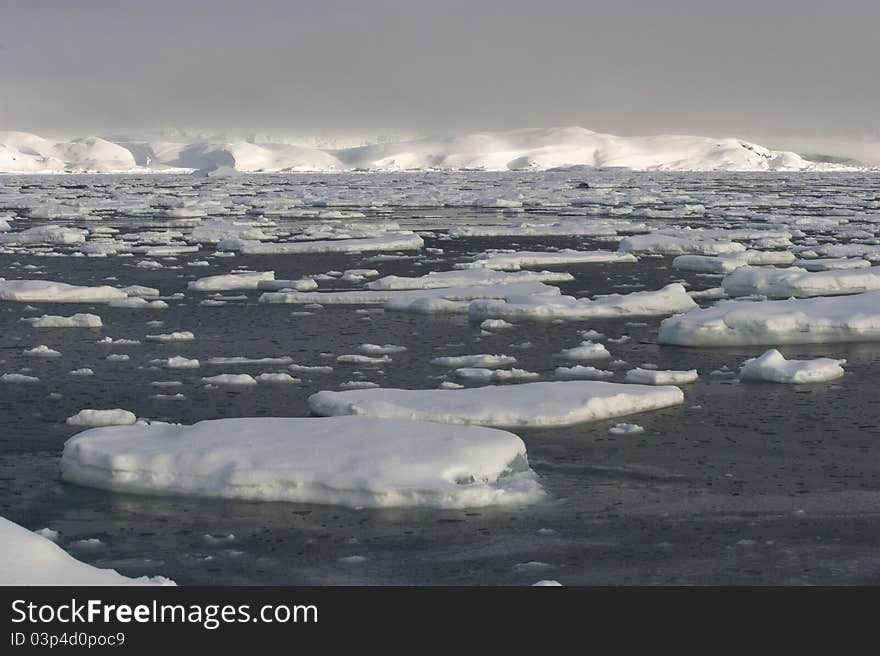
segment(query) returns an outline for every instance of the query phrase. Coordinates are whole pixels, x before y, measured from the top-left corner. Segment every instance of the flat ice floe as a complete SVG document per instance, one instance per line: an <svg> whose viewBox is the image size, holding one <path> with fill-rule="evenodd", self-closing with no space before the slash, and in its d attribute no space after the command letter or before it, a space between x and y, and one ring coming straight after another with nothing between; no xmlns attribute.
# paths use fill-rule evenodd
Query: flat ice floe
<svg viewBox="0 0 880 656"><path fill-rule="evenodd" d="M730 273L741 267L751 265L789 265L795 261L795 256L788 251L768 251L748 250L743 252L727 253L715 256L709 255L679 255L672 262L673 267L681 270L711 273Z"/></svg>
<svg viewBox="0 0 880 656"><path fill-rule="evenodd" d="M487 269L509 271L517 271L523 268L531 268L541 266L558 266L566 264L607 263L632 263L637 262L637 258L630 253L624 253L613 251L581 251L569 249L565 249L558 251L520 251L512 253L491 253L478 256L471 262L455 264L455 269Z"/></svg>
<svg viewBox="0 0 880 656"><path fill-rule="evenodd" d="M696 235L684 237L654 233L644 235L636 235L622 239L619 245L619 250L623 252L646 252L673 255L688 254L715 255L745 251L747 247L737 242Z"/></svg>
<svg viewBox="0 0 880 656"><path fill-rule="evenodd" d="M682 371L668 370L660 370L636 368L628 371L625 377L625 381L629 383L656 385L683 384L694 382L698 379L698 374L697 370L686 370Z"/></svg>
<svg viewBox="0 0 880 656"><path fill-rule="evenodd" d="M142 577L135 579L126 577L111 569L101 569L79 561L68 554L52 540L1 517L0 518L0 542L3 546L3 557L0 561L0 585L7 586L73 586L174 585L173 581L162 577Z"/></svg>
<svg viewBox="0 0 880 656"><path fill-rule="evenodd" d="M839 270L869 268L872 263L865 259L857 258L816 258L814 259L798 259L794 261L794 265L808 271L822 271Z"/></svg>
<svg viewBox="0 0 880 656"><path fill-rule="evenodd" d="M796 267L782 269L758 267L740 267L722 279L722 288L732 297L758 294L774 298L784 298L795 297L800 298L852 294L880 290L880 267L867 269L835 270L812 272Z"/></svg>
<svg viewBox="0 0 880 656"><path fill-rule="evenodd" d="M475 355L453 356L447 356L434 358L429 362L435 365L453 368L477 367L482 368L490 368L501 367L516 363L516 358L512 356L487 354L473 354Z"/></svg>
<svg viewBox="0 0 880 656"><path fill-rule="evenodd" d="M43 315L39 317L22 319L36 328L95 328L102 327L103 324L100 316L86 313L78 313L68 317L55 315Z"/></svg>
<svg viewBox="0 0 880 656"><path fill-rule="evenodd" d="M105 303L127 299L126 293L116 288L109 286L80 286L57 282L42 280L8 280L0 279L0 300L24 302L87 303Z"/></svg>
<svg viewBox="0 0 880 656"><path fill-rule="evenodd" d="M538 319L548 320L563 319L574 320L631 316L658 316L682 312L698 307L680 283L672 283L658 290L599 296L593 299L580 299L569 296L537 295L501 300L474 300L468 307L469 316L474 322L492 318L509 320Z"/></svg>
<svg viewBox="0 0 880 656"><path fill-rule="evenodd" d="M475 299L559 295L560 289L540 282L522 282L503 285L479 285L460 287L446 287L434 289L378 290L328 292L265 292L259 298L259 303L282 304L307 304L316 303L324 305L347 305L352 304L381 305L389 304L389 309L404 311L411 310L414 304L448 301L453 303L447 311L467 312L467 302Z"/></svg>
<svg viewBox="0 0 880 656"><path fill-rule="evenodd" d="M367 283L366 287L371 290L410 290L477 286L506 285L527 282L563 282L572 280L573 276L569 273L544 271L534 272L529 271L510 273L503 272L474 270L454 270L452 271L432 272L422 276L414 277L387 276L371 282Z"/></svg>
<svg viewBox="0 0 880 656"><path fill-rule="evenodd" d="M658 337L658 343L686 346L703 346L762 345L880 341L880 292L868 292L862 294L838 297L765 301L723 301L710 308L696 310L665 319L661 324Z"/></svg>
<svg viewBox="0 0 880 656"><path fill-rule="evenodd" d="M782 354L776 349L771 349L758 357L747 360L740 369L740 378L746 379L795 384L824 382L842 377L845 372L841 365L847 361L827 358L819 358L807 360L786 360Z"/></svg>
<svg viewBox="0 0 880 656"><path fill-rule="evenodd" d="M408 232L390 233L381 236L365 238L290 242L258 242L244 241L220 242L219 246L228 250L236 250L245 255L285 255L311 253L349 253L372 252L407 250L421 250L424 245L422 238L417 234Z"/></svg>
<svg viewBox="0 0 880 656"><path fill-rule="evenodd" d="M500 236L517 237L540 236L585 236L589 237L610 236L616 236L619 230L636 231L643 229L643 225L635 224L625 221L607 221L584 219L570 219L553 222L527 222L511 225L475 226L465 226L449 229L449 235L456 238L467 237L496 237Z"/></svg>
<svg viewBox="0 0 880 656"><path fill-rule="evenodd" d="M205 277L188 283L188 289L196 291L217 291L240 290L253 290L257 289L260 282L274 280L274 271L266 271L264 272L252 272L229 274L224 274Z"/></svg>
<svg viewBox="0 0 880 656"><path fill-rule="evenodd" d="M475 424L508 428L562 426L626 415L681 404L684 398L681 390L673 386L653 387L594 381L561 381L557 382L536 382L510 386L489 386L473 389L410 390L383 388L337 392L324 390L309 397L309 406L317 415L357 415L427 421L455 424Z"/></svg>
<svg viewBox="0 0 880 656"><path fill-rule="evenodd" d="M67 440L60 464L64 481L119 492L180 495L370 507L425 506L447 508L526 504L542 499L543 492L535 474L529 469L524 442L516 435L496 429L359 417L328 418L245 418L202 421L192 426L160 423L88 430Z"/></svg>
<svg viewBox="0 0 880 656"><path fill-rule="evenodd" d="M106 410L88 409L83 409L76 414L67 418L66 423L71 426L92 427L96 427L134 424L137 420L135 414L129 411L121 409L110 409Z"/></svg>

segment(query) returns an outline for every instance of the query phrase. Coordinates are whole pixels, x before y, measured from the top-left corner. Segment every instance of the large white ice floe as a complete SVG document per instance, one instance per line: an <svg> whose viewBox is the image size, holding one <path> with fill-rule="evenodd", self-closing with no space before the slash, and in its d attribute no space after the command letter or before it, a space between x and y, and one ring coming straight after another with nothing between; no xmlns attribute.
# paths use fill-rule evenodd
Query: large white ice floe
<svg viewBox="0 0 880 656"><path fill-rule="evenodd" d="M630 253L624 253L612 251L581 251L569 249L564 249L559 251L521 251L510 253L493 253L480 255L470 262L456 264L455 269L488 269L508 271L517 271L523 268L532 268L542 266L559 266L567 264L610 263L633 263L637 261L636 257Z"/></svg>
<svg viewBox="0 0 880 656"><path fill-rule="evenodd" d="M661 324L658 336L658 343L686 346L698 346L765 345L880 341L880 292L867 292L859 295L766 301L723 301L712 307L692 311L665 319Z"/></svg>
<svg viewBox="0 0 880 656"><path fill-rule="evenodd" d="M680 283L672 283L658 290L598 296L593 299L580 299L569 296L555 295L534 295L502 300L476 300L470 303L467 311L472 321L481 321L492 318L509 320L538 319L550 320L561 319L574 320L631 316L660 316L682 312L698 307Z"/></svg>
<svg viewBox="0 0 880 656"><path fill-rule="evenodd" d="M776 349L771 349L758 357L747 360L740 369L740 378L746 379L795 384L824 382L842 377L845 373L842 365L847 361L828 358L820 358L805 360L786 360L782 354Z"/></svg>
<svg viewBox="0 0 880 656"><path fill-rule="evenodd" d="M274 280L274 271L266 271L264 272L249 272L208 276L188 283L188 289L205 292L210 291L245 290L253 290L257 289L260 282Z"/></svg>
<svg viewBox="0 0 880 656"><path fill-rule="evenodd" d="M561 426L614 417L676 405L683 402L683 393L676 386L652 387L593 381L560 381L556 382L536 382L510 386L489 386L473 389L410 390L383 388L337 392L321 391L309 397L308 402L313 412L320 415L358 415L429 421L456 424L474 424L503 427L538 427Z"/></svg>
<svg viewBox="0 0 880 656"><path fill-rule="evenodd" d="M178 495L329 504L362 507L424 506L454 508L492 505L516 505L534 502L544 496L540 484L528 465L525 445L517 435L496 429L359 417L329 418L246 418L209 420L190 425L158 423L88 430L67 440L60 463L64 481L120 492Z"/></svg>
<svg viewBox="0 0 880 656"><path fill-rule="evenodd" d="M116 288L109 286L78 286L65 283L42 280L8 280L0 279L0 300L23 302L90 303L108 303L112 301L120 301L128 297L126 293Z"/></svg>
<svg viewBox="0 0 880 656"><path fill-rule="evenodd" d="M70 586L175 585L172 581L163 577L142 577L135 579L126 577L111 569L101 569L75 559L67 553L52 540L0 516L0 542L3 546L3 557L0 561L0 586Z"/></svg>
<svg viewBox="0 0 880 656"><path fill-rule="evenodd" d="M812 272L796 267L782 269L750 266L736 269L722 280L722 288L732 297L758 294L774 298L784 298L795 297L800 298L852 294L880 290L880 267L864 269L834 270Z"/></svg>

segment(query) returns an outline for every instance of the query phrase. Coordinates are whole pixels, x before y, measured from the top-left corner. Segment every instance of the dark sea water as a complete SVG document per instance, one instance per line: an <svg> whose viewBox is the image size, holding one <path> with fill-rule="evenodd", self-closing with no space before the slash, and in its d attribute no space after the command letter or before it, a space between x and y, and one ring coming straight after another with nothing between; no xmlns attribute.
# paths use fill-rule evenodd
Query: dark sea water
<svg viewBox="0 0 880 656"><path fill-rule="evenodd" d="M737 381L735 373L740 363L765 351L762 347L703 349L657 346L656 336L661 317L554 323L522 322L490 336L462 316L399 314L373 307L329 306L298 316L301 306L257 304L258 292L227 292L227 296L247 296L216 308L198 304L206 295L186 291L188 280L240 268L276 271L276 278L293 278L333 270L376 267L384 275L416 275L443 269L487 249L616 248L612 241L580 237L444 239L444 229L462 223L499 223L557 216L574 207L569 184L564 207L511 216L480 207L389 207L363 213L436 233L425 237L426 247L445 251L407 259L375 261L370 254L209 258L209 267L186 267L214 251L157 259L163 269L135 268L138 258L43 257L25 250L0 254L0 277L49 279L80 284L139 284L159 288L164 296L185 293L164 310L137 310L94 305L0 303L0 371L39 376L39 384L0 384L0 515L30 528L50 527L60 532L59 545L97 537L103 547L70 552L82 560L132 576L162 574L182 584L529 584L545 578L566 584L880 584L880 344L804 345L785 348L786 357L845 357L846 377L831 383L801 386ZM187 423L219 417L308 416L307 396L351 380L370 380L385 387L434 388L450 374L427 361L442 354L503 353L517 356L519 366L550 379L560 350L576 345L584 328L631 340L606 344L614 357L630 364L614 368L619 382L628 368L648 363L663 369L699 369L700 380L686 386L683 406L555 430L515 430L527 444L530 462L548 493L547 501L532 506L460 510L376 509L126 495L79 487L61 482L58 465L63 442L77 431L63 421L84 407L124 408L149 419ZM635 207L675 208L686 202L717 203L693 217L663 220L656 225L735 225L731 210L825 217L843 209L864 229L878 212L878 180L864 177L690 176L609 177ZM634 264L564 266L576 279L558 286L576 296L652 289L683 279L695 290L718 286L720 278L671 269L671 257L647 257ZM206 389L199 380L211 374L286 371L282 366L206 366L192 370L157 369L149 360L175 355L204 360L214 356L291 357L299 364L334 366L333 375L304 375L302 385L264 385L241 389ZM81 226L81 219L25 219L36 198L77 199L76 180L92 199L105 178L58 177L1 179L0 205L25 221ZM107 210L100 224L131 232L166 225L148 211L131 213L131 200L140 190L166 198L180 192L178 178L139 179L137 184L107 176L129 193L124 209ZM366 179L337 176L251 176L245 185L252 191L321 184L360 190L350 205L362 208L377 192ZM366 342L399 344L409 349L382 366L338 364L334 358ZM103 317L103 329L37 330L19 318L89 311ZM454 184L508 190L558 179L518 177L464 176ZM142 340L145 334L191 329L195 342L110 345L95 343L104 336ZM643 435L611 435L607 429L619 420L643 425ZM25 357L21 352L42 343L64 354L54 359ZM69 370L92 367L93 377L70 377ZM151 381L181 381L180 388L156 388ZM210 193L222 198L223 181L210 181ZM156 400L151 395L179 393L186 400ZM130 355L127 362L107 362L110 352ZM357 289L340 281L321 289ZM510 347L526 340L535 344L530 350ZM362 562L339 561L352 556L366 557Z"/></svg>

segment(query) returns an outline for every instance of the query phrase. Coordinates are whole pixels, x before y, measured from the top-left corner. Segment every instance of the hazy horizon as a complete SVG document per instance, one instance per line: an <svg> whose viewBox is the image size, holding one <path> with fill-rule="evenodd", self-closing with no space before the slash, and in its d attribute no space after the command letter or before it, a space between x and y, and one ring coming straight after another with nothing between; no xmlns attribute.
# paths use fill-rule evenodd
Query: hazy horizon
<svg viewBox="0 0 880 656"><path fill-rule="evenodd" d="M122 1L0 0L4 19L0 25L0 128L64 137L92 134L145 134L167 129L241 135L274 135L348 143L356 140L571 125L622 135L683 134L742 137L772 147L847 155L880 162L880 87L873 82L877 58L874 32L880 21L880 3L858 0L824 3L813 0L747 0L737 3L673 0L662 4L624 0L554 0L538 5L525 1L323 0L233 2L161 1L142 3Z"/></svg>

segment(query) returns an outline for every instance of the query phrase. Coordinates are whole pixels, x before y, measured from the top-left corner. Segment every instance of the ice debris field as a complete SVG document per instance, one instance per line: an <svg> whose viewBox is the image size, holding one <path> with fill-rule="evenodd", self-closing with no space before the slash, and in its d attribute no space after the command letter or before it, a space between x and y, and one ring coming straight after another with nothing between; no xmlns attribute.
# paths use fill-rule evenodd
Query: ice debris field
<svg viewBox="0 0 880 656"><path fill-rule="evenodd" d="M880 537L875 457L880 409L875 391L880 338L880 177L868 171L831 172L798 157L734 141L667 138L628 140L574 130L519 132L328 151L261 144L116 144L95 138L60 144L17 132L0 134L0 169L28 173L96 171L102 175L0 175L0 516L0 532L11 556L0 570L2 583L535 583L535 561L558 582L829 582L846 562L856 579L880 570L865 559ZM846 531L846 514L858 513L871 539L818 556L815 535ZM335 172L270 174L283 168Z"/></svg>

